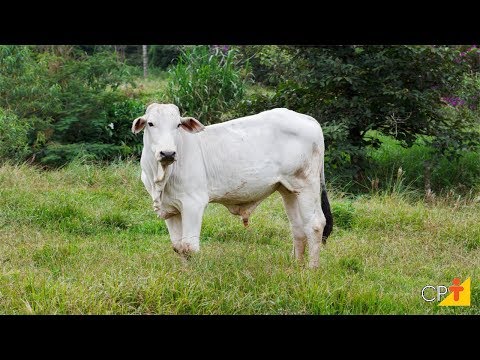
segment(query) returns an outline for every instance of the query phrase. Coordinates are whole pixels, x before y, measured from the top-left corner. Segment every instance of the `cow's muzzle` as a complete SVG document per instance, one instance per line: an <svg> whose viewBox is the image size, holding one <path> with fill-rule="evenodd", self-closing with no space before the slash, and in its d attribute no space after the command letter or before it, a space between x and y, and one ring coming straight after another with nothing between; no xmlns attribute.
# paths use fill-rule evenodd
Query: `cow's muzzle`
<svg viewBox="0 0 480 360"><path fill-rule="evenodd" d="M168 165L172 163L176 160L176 152L174 151L160 151L157 157L157 161L158 159L162 164L163 165Z"/></svg>

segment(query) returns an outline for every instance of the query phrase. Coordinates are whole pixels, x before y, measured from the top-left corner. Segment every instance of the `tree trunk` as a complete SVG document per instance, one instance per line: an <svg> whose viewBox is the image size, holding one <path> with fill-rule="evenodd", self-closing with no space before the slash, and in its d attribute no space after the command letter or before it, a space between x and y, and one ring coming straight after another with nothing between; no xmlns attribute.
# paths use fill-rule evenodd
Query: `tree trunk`
<svg viewBox="0 0 480 360"><path fill-rule="evenodd" d="M120 62L124 62L125 58L125 50L126 46L124 45L114 45L114 49L117 56L117 58Z"/></svg>
<svg viewBox="0 0 480 360"><path fill-rule="evenodd" d="M148 77L147 76L148 62L147 48L147 45L142 45L143 49L143 64L144 78Z"/></svg>
<svg viewBox="0 0 480 360"><path fill-rule="evenodd" d="M425 197L425 201L428 203L434 203L435 195L432 191L431 188L431 172L432 164L430 160L425 160L424 163L424 179Z"/></svg>
<svg viewBox="0 0 480 360"><path fill-rule="evenodd" d="M363 147L363 135L358 127L351 127L349 131L349 138L350 142L353 146L357 148L357 152L353 152L350 156L351 163L356 170L354 175L354 179L358 182L362 183L365 178L364 169L365 171L365 157L363 151L362 153Z"/></svg>
<svg viewBox="0 0 480 360"><path fill-rule="evenodd" d="M424 186L425 192L426 194L431 193L431 163L429 160L425 160L427 161L424 161Z"/></svg>

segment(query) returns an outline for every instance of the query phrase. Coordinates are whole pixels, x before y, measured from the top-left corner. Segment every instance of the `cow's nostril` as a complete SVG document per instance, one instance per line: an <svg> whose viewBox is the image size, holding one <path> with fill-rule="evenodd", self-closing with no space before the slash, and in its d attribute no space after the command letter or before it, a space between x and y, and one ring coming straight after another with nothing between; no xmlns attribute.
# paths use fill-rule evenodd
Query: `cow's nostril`
<svg viewBox="0 0 480 360"><path fill-rule="evenodd" d="M176 152L174 151L160 151L160 154L161 158L173 158L175 156Z"/></svg>

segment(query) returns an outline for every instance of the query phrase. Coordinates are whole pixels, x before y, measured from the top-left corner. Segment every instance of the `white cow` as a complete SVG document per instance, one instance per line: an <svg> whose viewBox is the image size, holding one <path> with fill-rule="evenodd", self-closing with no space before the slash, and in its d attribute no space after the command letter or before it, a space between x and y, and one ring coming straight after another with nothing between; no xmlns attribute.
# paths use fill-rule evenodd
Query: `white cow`
<svg viewBox="0 0 480 360"><path fill-rule="evenodd" d="M178 107L172 104L154 104L148 106L145 114L133 121L132 130L135 134L144 129L143 139L144 145L141 158L142 180L153 201L153 207L159 217L165 219L174 249L178 253L186 256L199 250L199 241L203 214L208 202L222 203L233 215L240 215L246 227L249 217L260 202L275 191L279 191L283 199L294 237L294 255L301 262L308 242L309 267L318 267L320 247L332 230L332 218L325 187L324 166L324 141L321 127L314 118L284 108L280 108L206 127L193 117L181 117Z"/></svg>

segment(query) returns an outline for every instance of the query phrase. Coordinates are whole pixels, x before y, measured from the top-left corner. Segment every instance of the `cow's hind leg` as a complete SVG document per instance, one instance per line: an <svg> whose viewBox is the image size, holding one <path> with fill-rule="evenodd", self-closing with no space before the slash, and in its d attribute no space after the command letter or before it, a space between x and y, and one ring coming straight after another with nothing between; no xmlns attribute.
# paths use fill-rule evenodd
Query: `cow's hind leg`
<svg viewBox="0 0 480 360"><path fill-rule="evenodd" d="M306 188L299 193L297 197L300 215L303 223L303 228L308 241L309 259L309 267L314 268L318 267L320 251L322 241L323 231L326 224L326 220L321 207L321 201L319 192L314 189Z"/></svg>
<svg viewBox="0 0 480 360"><path fill-rule="evenodd" d="M303 261L303 258L307 241L307 238L305 233L302 219L300 213L297 195L285 189L279 189L279 191L282 196L287 216L290 222L293 235L294 238L293 243L293 251L295 258L299 261Z"/></svg>

